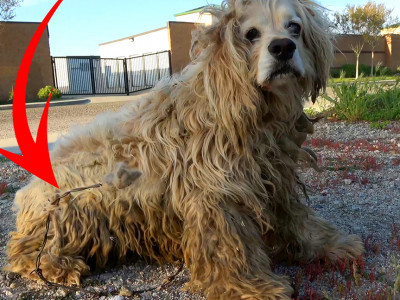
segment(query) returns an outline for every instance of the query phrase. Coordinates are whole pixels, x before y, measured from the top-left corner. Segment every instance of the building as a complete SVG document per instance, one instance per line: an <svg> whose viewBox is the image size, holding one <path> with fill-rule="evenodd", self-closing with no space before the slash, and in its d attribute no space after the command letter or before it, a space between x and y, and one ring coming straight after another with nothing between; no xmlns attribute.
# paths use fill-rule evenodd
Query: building
<svg viewBox="0 0 400 300"><path fill-rule="evenodd" d="M203 6L198 8L187 11L180 13L174 15L176 19L176 21L183 22L188 22L199 23L207 25L211 25L215 21L215 17L210 14L211 13L202 13L203 9L204 10L205 6Z"/></svg>
<svg viewBox="0 0 400 300"><path fill-rule="evenodd" d="M381 35L395 34L400 35L400 23L398 23L387 27L381 30Z"/></svg>
<svg viewBox="0 0 400 300"><path fill-rule="evenodd" d="M13 89L21 62L28 45L30 41L40 24L35 22L9 22L0 22L0 102L4 102L9 100L9 92ZM47 27L40 40L34 55L31 66L28 80L26 93L27 99L36 99L39 89L47 85L53 85L53 81L49 42L49 32Z"/></svg>
<svg viewBox="0 0 400 300"><path fill-rule="evenodd" d="M394 71L400 66L400 34L388 34L381 37L374 49L366 42L360 55L360 64L371 65L371 56L372 50L374 50L374 65L380 62L383 65ZM363 37L360 35L338 35L335 39L335 56L333 68L339 68L345 64L356 64L356 56L351 48L352 46L363 42Z"/></svg>
<svg viewBox="0 0 400 300"><path fill-rule="evenodd" d="M131 58L151 54L170 51L171 56L170 60L172 72L178 72L190 62L189 52L191 40L191 32L195 29L197 24L202 24L209 25L213 23L213 18L210 13L200 14L205 6L174 15L177 21L171 21L167 22L166 26L161 28L115 40L99 44L100 56L103 58ZM143 64L153 68L155 63L145 62L153 58L144 56L143 60ZM163 68L167 66L159 66Z"/></svg>

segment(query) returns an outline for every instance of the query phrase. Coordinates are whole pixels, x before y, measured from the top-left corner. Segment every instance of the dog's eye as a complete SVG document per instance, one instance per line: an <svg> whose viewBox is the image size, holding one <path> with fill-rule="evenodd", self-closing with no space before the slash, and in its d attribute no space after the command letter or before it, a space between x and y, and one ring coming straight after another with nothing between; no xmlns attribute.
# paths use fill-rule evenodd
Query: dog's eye
<svg viewBox="0 0 400 300"><path fill-rule="evenodd" d="M302 29L300 25L298 23L290 22L287 27L289 31L290 34L298 36L299 35L300 35Z"/></svg>
<svg viewBox="0 0 400 300"><path fill-rule="evenodd" d="M246 34L246 39L250 41L250 42L254 42L255 39L259 38L261 34L260 33L257 29L253 28L249 30Z"/></svg>

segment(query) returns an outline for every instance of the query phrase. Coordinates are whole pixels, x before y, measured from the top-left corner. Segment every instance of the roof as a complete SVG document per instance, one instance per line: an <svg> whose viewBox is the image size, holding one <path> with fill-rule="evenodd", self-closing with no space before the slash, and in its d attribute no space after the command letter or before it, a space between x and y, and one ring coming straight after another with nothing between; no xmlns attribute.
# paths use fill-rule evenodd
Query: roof
<svg viewBox="0 0 400 300"><path fill-rule="evenodd" d="M166 29L167 29L167 27L164 27L160 28L144 32L139 34L133 35L126 37L111 41L98 44L100 45L98 46L109 44L120 41L128 39L133 38L144 35L155 32L160 31Z"/></svg>
<svg viewBox="0 0 400 300"><path fill-rule="evenodd" d="M0 21L0 23L4 23L17 24L41 24L41 22L37 22L23 21Z"/></svg>
<svg viewBox="0 0 400 300"><path fill-rule="evenodd" d="M219 7L219 5L211 4L209 5L202 6L194 9L193 9L180 13L178 13L174 15L175 17L180 16L191 14L198 13L202 11L206 8L211 6L212 7L214 6Z"/></svg>
<svg viewBox="0 0 400 300"><path fill-rule="evenodd" d="M400 27L400 23L395 23L397 24L393 24L386 27L383 29L387 29L396 28Z"/></svg>

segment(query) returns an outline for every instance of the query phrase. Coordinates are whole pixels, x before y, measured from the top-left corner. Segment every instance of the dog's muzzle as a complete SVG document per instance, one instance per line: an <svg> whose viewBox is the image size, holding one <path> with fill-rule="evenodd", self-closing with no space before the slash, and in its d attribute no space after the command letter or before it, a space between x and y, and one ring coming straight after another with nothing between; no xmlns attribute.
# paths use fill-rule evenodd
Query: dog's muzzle
<svg viewBox="0 0 400 300"><path fill-rule="evenodd" d="M276 79L280 82L275 84L282 84L280 78L284 80L291 77L301 77L301 73L296 66L293 59L296 49L296 44L292 40L287 38L281 39L276 39L272 41L268 47L268 51L273 58L275 58L275 62L270 72L261 87L266 90L270 90L272 83Z"/></svg>
<svg viewBox="0 0 400 300"><path fill-rule="evenodd" d="M281 62L284 62L289 60L293 58L294 53L296 49L296 44L291 40L287 38L283 38L285 39L276 39L272 41L268 47L268 50L272 56L276 59Z"/></svg>

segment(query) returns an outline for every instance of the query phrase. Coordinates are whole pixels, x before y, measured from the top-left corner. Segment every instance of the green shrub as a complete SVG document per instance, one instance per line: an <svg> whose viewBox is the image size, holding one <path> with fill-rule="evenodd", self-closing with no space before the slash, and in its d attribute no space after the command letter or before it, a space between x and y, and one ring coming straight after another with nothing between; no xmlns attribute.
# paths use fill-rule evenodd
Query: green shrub
<svg viewBox="0 0 400 300"><path fill-rule="evenodd" d="M13 100L14 94L14 88L13 85L9 93L9 99L7 100L12 101Z"/></svg>
<svg viewBox="0 0 400 300"><path fill-rule="evenodd" d="M340 69L331 69L330 74L331 72L331 77L334 78L340 78Z"/></svg>
<svg viewBox="0 0 400 300"><path fill-rule="evenodd" d="M387 67L383 67L376 71L375 75L378 76L391 76L393 75L393 71L389 68Z"/></svg>
<svg viewBox="0 0 400 300"><path fill-rule="evenodd" d="M314 117L318 115L319 113L316 109L312 107L307 107L309 108L304 108L304 111L308 117Z"/></svg>
<svg viewBox="0 0 400 300"><path fill-rule="evenodd" d="M342 72L346 73L345 74L344 78L355 78L356 74L356 65L354 64L345 64L340 67L341 68L331 70L331 77L335 78L339 78L341 73ZM391 76L393 75L393 71L389 68L388 67L384 67L380 64L376 64L378 65L374 68L374 72L375 76ZM364 76L369 76L371 71L371 67L360 63L359 68L359 75L360 77L363 73ZM400 71L400 67L398 67L398 71Z"/></svg>
<svg viewBox="0 0 400 300"><path fill-rule="evenodd" d="M53 90L51 99L57 99L61 98L61 93L58 89L51 86L47 86L45 87L40 89L37 95L39 99L46 99L46 101L49 97L51 90Z"/></svg>
<svg viewBox="0 0 400 300"><path fill-rule="evenodd" d="M371 122L370 124L370 128L373 129L384 129L388 126L389 122L390 121L377 121L375 122Z"/></svg>
<svg viewBox="0 0 400 300"><path fill-rule="evenodd" d="M356 65L354 64L345 64L341 66L340 69L341 70L345 72L345 78L355 78L356 74ZM365 75L369 75L370 73L370 66L367 66L363 64L360 64L359 67L359 75L363 74Z"/></svg>
<svg viewBox="0 0 400 300"><path fill-rule="evenodd" d="M360 120L373 121L400 120L400 80L397 80L395 85L379 84L375 80L365 81L357 80L352 82L344 82L332 86L334 96L332 97L325 95L324 98L333 104L333 108L338 119L352 121L362 121Z"/></svg>

